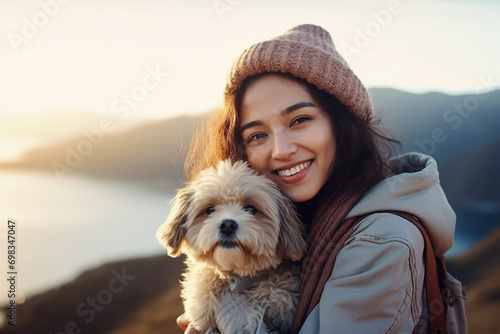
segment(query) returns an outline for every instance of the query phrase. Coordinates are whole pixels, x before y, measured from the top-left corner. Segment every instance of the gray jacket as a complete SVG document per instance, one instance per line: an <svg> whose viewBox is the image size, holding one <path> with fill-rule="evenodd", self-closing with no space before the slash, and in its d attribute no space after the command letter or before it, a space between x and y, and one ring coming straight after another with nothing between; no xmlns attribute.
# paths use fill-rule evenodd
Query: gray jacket
<svg viewBox="0 0 500 334"><path fill-rule="evenodd" d="M299 333L303 334L332 333L411 333L419 320L425 307L424 284L424 266L423 259L424 243L422 235L416 226L401 217L385 213L369 215L355 227L352 235L338 254L332 273L324 288L320 302L309 315ZM352 208L347 217L383 210L400 210L413 214L421 219L431 239L436 255L442 255L452 246L456 217L448 202L439 182L439 176L435 160L422 154L413 153L400 156L391 160L391 164L396 168L397 174L379 183L373 188ZM230 315L232 329L238 328L237 314ZM262 324L255 328L255 333L268 333Z"/></svg>

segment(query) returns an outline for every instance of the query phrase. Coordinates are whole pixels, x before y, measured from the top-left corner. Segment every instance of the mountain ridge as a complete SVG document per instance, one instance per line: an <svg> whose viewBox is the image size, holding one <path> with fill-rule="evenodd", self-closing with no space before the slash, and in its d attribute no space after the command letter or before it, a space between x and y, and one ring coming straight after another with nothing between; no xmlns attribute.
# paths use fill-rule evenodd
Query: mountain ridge
<svg viewBox="0 0 500 334"><path fill-rule="evenodd" d="M441 175L441 182L451 201L458 203L468 202L472 198L500 203L500 178L494 177L493 171L500 170L500 133L496 130L500 121L500 90L489 92L486 99L481 100L473 95L462 95L452 96L441 93L414 94L393 89L380 88L370 90L378 115L382 117L380 126L402 142L402 152L415 151L431 155L437 160ZM26 153L21 161L0 164L0 169L33 169L50 171L62 178L69 173L79 173L100 178L109 178L137 182L170 182L178 186L183 179L183 163L194 129L206 115L200 116L181 116L143 123L125 131L105 133L106 127L90 129L86 135L78 133L71 139L34 149ZM466 175L474 175L474 180L489 187L471 187ZM469 111L464 108L474 97L478 103ZM462 105L462 112L453 110L456 105Z"/></svg>

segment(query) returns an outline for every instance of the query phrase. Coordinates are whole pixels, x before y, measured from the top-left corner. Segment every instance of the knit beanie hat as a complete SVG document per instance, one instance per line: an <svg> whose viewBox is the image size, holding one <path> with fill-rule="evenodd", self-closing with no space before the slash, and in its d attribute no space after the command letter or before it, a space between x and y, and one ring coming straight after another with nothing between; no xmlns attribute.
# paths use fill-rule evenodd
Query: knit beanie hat
<svg viewBox="0 0 500 334"><path fill-rule="evenodd" d="M277 72L288 73L300 78L337 97L337 99L363 120L368 121L373 117L373 106L369 94L364 86L350 68L347 63L337 51L329 33L319 26L304 24L295 27L272 39L255 44L244 51L234 62L226 83L225 96L232 96L245 79L251 76L268 72Z"/></svg>

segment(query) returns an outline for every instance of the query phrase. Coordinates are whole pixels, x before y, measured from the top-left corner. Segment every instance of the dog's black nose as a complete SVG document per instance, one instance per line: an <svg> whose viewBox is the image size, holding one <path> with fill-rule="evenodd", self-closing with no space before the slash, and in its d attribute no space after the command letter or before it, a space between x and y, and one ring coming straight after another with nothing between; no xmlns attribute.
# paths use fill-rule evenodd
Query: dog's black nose
<svg viewBox="0 0 500 334"><path fill-rule="evenodd" d="M233 220L227 219L220 222L219 229L221 233L227 236L234 234L238 227L238 224Z"/></svg>

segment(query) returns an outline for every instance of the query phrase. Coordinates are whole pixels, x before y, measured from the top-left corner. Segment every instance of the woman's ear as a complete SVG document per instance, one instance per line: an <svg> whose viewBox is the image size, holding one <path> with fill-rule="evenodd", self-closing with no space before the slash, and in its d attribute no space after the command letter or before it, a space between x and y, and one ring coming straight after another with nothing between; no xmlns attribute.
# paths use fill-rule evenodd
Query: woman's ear
<svg viewBox="0 0 500 334"><path fill-rule="evenodd" d="M278 244L277 251L282 254L287 258L296 261L301 260L306 251L306 243L304 239L304 228L297 215L290 200L280 193L275 197L278 206L280 223L280 231L278 239Z"/></svg>
<svg viewBox="0 0 500 334"><path fill-rule="evenodd" d="M182 251L182 242L185 236L186 230L184 225L187 219L187 214L189 211L190 200L193 193L192 187L188 187L181 189L176 196L171 202L171 210L167 219L159 228L156 233L156 237L162 246L167 249L168 255L175 257L179 256Z"/></svg>

